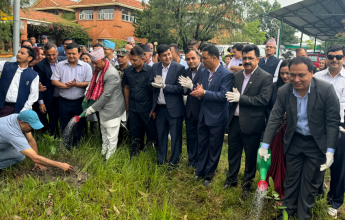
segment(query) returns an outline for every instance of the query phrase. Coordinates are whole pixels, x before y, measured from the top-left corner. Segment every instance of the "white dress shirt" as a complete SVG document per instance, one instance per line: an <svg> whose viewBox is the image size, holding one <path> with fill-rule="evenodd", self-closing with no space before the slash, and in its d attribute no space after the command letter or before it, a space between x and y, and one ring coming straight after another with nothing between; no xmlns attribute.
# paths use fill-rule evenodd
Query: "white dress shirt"
<svg viewBox="0 0 345 220"><path fill-rule="evenodd" d="M278 64L274 74L273 80L274 84L276 81L277 83L279 71L280 70L280 66L283 60L280 60L280 62ZM265 65L267 63L267 59L268 58L264 57Z"/></svg>
<svg viewBox="0 0 345 220"><path fill-rule="evenodd" d="M165 105L166 103L165 98L162 87L160 90L160 92L158 98L158 104ZM171 64L171 63L166 67L164 67L162 63L162 68L163 66L162 70L162 73L163 83L165 83L166 77Z"/></svg>
<svg viewBox="0 0 345 220"><path fill-rule="evenodd" d="M152 67L154 63L152 61L152 59L148 65Z"/></svg>
<svg viewBox="0 0 345 220"><path fill-rule="evenodd" d="M25 68L20 68L18 65L18 68L14 76L7 92L5 100L6 102L15 103L17 102L18 93L21 74L27 67ZM31 110L32 108L33 103L37 101L38 100L39 92L39 76L37 75L33 81L32 81L30 89L30 93L28 99L25 103L23 108L21 111L27 110ZM6 61L0 61L0 78L2 73Z"/></svg>
<svg viewBox="0 0 345 220"><path fill-rule="evenodd" d="M344 123L344 119L345 101L345 69L343 68L341 68L340 72L333 78L329 71L328 67L327 69L321 71L314 74L314 76L315 78L323 80L332 84L339 99L340 106L340 110L341 122Z"/></svg>

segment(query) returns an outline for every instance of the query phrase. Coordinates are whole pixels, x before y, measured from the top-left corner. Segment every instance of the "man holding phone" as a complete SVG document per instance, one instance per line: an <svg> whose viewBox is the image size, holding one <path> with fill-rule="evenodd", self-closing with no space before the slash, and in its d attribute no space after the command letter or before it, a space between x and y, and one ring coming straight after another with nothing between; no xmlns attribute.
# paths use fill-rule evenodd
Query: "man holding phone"
<svg viewBox="0 0 345 220"><path fill-rule="evenodd" d="M234 73L235 73L244 69L244 67L242 65L242 50L244 46L241 44L237 44L233 46L232 49L233 52L232 53L234 57L232 59L229 65L230 67L230 71Z"/></svg>

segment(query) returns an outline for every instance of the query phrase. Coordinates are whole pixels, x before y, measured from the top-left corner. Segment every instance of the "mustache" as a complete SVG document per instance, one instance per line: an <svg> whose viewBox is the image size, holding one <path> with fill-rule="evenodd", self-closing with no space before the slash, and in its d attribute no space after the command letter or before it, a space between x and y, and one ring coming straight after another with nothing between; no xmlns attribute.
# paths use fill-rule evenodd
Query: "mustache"
<svg viewBox="0 0 345 220"><path fill-rule="evenodd" d="M245 63L244 66L252 66L252 64L250 63Z"/></svg>

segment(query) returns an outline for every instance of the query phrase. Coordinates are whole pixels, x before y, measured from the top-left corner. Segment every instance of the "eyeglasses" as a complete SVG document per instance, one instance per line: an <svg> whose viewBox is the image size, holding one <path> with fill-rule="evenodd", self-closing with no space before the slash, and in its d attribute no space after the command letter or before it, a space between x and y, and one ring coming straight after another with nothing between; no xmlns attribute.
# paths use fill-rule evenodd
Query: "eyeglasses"
<svg viewBox="0 0 345 220"><path fill-rule="evenodd" d="M327 55L327 59L332 60L334 60L335 57L337 60L342 60L344 57L344 55Z"/></svg>
<svg viewBox="0 0 345 220"><path fill-rule="evenodd" d="M276 47L273 46L266 46L267 49L272 49Z"/></svg>

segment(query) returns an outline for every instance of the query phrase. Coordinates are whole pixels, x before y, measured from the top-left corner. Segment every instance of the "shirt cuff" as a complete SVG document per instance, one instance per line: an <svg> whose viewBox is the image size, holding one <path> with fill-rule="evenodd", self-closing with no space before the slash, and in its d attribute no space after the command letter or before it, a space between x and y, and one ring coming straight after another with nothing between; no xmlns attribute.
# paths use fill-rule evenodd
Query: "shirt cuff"
<svg viewBox="0 0 345 220"><path fill-rule="evenodd" d="M335 150L331 148L327 148L327 152L334 154L335 152Z"/></svg>
<svg viewBox="0 0 345 220"><path fill-rule="evenodd" d="M262 143L261 146L262 148L267 149L269 148L269 144L265 143Z"/></svg>
<svg viewBox="0 0 345 220"><path fill-rule="evenodd" d="M39 105L40 104L44 104L43 100L38 100Z"/></svg>

